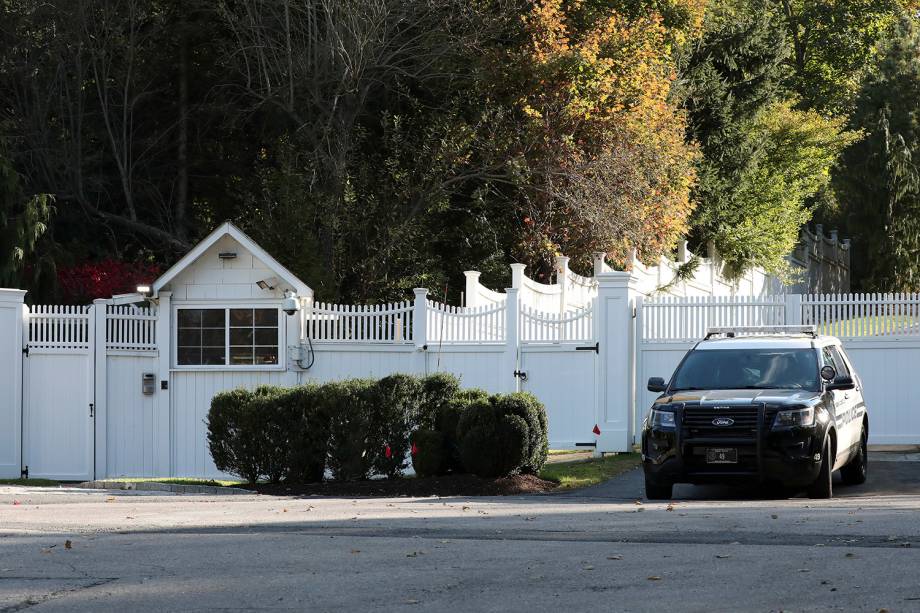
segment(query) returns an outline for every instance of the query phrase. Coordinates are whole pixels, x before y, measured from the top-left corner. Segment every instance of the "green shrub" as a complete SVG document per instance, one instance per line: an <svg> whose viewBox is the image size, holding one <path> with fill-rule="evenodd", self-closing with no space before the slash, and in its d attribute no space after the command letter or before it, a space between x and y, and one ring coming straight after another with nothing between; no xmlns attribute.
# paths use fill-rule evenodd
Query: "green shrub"
<svg viewBox="0 0 920 613"><path fill-rule="evenodd" d="M538 474L543 467L548 456L548 441L547 422L545 408L534 395L527 393L513 393L494 397L493 401L498 411L505 415L516 415L523 420L527 428L527 443L524 451L524 460L520 467L521 472L529 474Z"/></svg>
<svg viewBox="0 0 920 613"><path fill-rule="evenodd" d="M250 397L248 409L257 425L253 434L259 466L262 474L272 483L278 483L288 475L290 468L291 433L297 426L298 419L296 414L297 408L291 404L292 390L275 386L258 386Z"/></svg>
<svg viewBox="0 0 920 613"><path fill-rule="evenodd" d="M376 472L392 478L398 476L407 467L410 448L410 436L419 411L422 395L422 387L418 378L402 374L396 374L381 378L372 388L371 435L368 450L372 456L372 466Z"/></svg>
<svg viewBox="0 0 920 613"><path fill-rule="evenodd" d="M545 428L545 411L536 398L528 394L493 395L489 400L478 398L461 414L457 428L457 435L463 468L481 477L495 477L521 472L536 472L542 467L548 453Z"/></svg>
<svg viewBox="0 0 920 613"><path fill-rule="evenodd" d="M295 483L308 483L321 481L324 477L329 436L329 420L321 400L322 387L311 384L290 389L286 397L286 411L290 416L291 428L288 453L289 470L286 480Z"/></svg>
<svg viewBox="0 0 920 613"><path fill-rule="evenodd" d="M322 409L329 419L328 467L334 479L345 481L367 479L373 469L375 436L373 430L374 391L375 381L368 379L352 379L323 385L320 392Z"/></svg>
<svg viewBox="0 0 920 613"><path fill-rule="evenodd" d="M250 483L255 483L263 473L263 456L260 452L262 422L253 405L253 393L243 388L219 393L213 397L207 420L209 448L215 465L219 470L237 475L245 479Z"/></svg>
<svg viewBox="0 0 920 613"><path fill-rule="evenodd" d="M412 433L411 438L415 451L412 457L412 465L415 472L419 477L428 477L441 475L446 472L446 459L445 436L441 431L426 429L419 429Z"/></svg>
<svg viewBox="0 0 920 613"><path fill-rule="evenodd" d="M436 428L436 421L438 413L455 398L460 391L460 382L457 377L449 373L436 373L425 377L420 380L422 396L418 414L415 425L419 428L429 429Z"/></svg>
<svg viewBox="0 0 920 613"><path fill-rule="evenodd" d="M461 415L471 406L479 402L488 402L489 394L483 390L476 388L458 391L447 403L440 406L435 418L435 429L443 434L444 456L442 467L442 475L451 472L463 472L464 466L461 455L460 441L458 437L458 428Z"/></svg>

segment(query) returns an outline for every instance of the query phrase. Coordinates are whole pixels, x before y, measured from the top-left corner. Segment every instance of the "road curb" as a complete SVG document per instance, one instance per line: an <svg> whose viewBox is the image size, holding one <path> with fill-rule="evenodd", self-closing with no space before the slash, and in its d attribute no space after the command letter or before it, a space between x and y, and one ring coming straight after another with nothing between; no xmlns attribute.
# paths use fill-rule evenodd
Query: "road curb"
<svg viewBox="0 0 920 613"><path fill-rule="evenodd" d="M156 491L183 494L228 495L250 495L254 492L240 488L219 486L175 484L155 482L103 481L90 481L79 483L78 487L86 489L137 491Z"/></svg>

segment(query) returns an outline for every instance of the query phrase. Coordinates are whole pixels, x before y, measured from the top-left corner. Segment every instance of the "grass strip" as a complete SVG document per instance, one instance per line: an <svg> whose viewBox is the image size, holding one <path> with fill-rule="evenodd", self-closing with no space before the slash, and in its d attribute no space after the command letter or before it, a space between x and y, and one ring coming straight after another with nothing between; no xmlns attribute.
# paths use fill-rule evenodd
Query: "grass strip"
<svg viewBox="0 0 920 613"><path fill-rule="evenodd" d="M636 453L610 454L600 458L585 461L561 462L546 465L540 474L541 478L559 483L559 489L572 489L592 486L604 482L638 466L641 460L640 454Z"/></svg>

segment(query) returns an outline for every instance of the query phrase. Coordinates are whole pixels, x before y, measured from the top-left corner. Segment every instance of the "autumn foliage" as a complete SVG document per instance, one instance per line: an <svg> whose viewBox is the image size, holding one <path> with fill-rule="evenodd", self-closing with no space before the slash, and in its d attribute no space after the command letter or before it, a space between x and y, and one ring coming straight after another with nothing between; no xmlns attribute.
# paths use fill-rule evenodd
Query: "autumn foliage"
<svg viewBox="0 0 920 613"><path fill-rule="evenodd" d="M540 0L523 20L530 41L516 59L523 76L517 104L528 133L527 152L533 176L532 190L521 207L525 231L521 245L523 261L549 262L555 253L573 254L585 266L592 252L602 251L621 261L634 246L642 257L652 259L671 249L678 238L687 231L692 206L689 195L694 179L695 147L685 141L686 119L671 93L676 77L672 52L673 41L696 36L703 8L692 2L685 7L694 16L680 32L666 26L661 14L649 11L633 19L613 10L600 11L578 2Z"/></svg>

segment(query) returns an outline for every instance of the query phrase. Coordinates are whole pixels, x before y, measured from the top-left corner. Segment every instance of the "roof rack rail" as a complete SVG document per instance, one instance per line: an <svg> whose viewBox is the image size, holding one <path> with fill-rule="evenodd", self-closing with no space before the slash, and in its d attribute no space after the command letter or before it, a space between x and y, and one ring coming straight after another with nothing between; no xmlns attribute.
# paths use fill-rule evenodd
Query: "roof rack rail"
<svg viewBox="0 0 920 613"><path fill-rule="evenodd" d="M815 326L811 325L768 325L766 326L747 326L725 327L713 327L708 329L704 339L707 340L715 336L723 336L727 338L735 338L741 336L772 335L807 336L813 338L817 338L817 331Z"/></svg>

